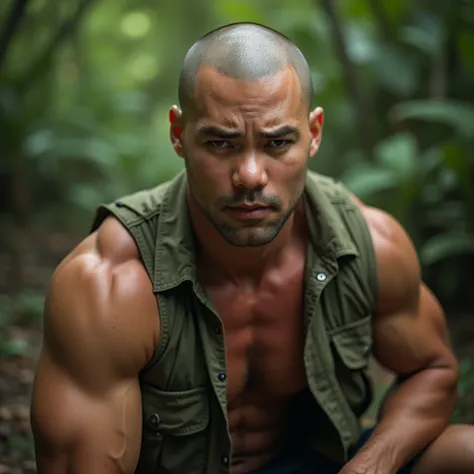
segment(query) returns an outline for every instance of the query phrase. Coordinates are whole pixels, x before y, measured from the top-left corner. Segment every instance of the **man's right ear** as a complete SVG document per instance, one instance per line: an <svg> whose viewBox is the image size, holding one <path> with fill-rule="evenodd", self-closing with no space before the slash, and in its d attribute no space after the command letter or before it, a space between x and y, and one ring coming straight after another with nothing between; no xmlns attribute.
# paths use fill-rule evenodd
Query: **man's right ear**
<svg viewBox="0 0 474 474"><path fill-rule="evenodd" d="M181 110L174 104L170 109L169 113L170 129L170 137L172 145L174 149L178 156L184 157L184 149L182 141L182 135L184 127L183 122L183 115Z"/></svg>

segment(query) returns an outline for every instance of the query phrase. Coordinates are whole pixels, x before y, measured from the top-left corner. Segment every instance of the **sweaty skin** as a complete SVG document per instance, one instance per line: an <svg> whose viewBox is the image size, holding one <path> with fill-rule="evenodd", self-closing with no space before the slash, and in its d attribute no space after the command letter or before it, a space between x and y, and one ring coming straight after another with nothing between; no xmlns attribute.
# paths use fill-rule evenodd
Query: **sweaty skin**
<svg viewBox="0 0 474 474"><path fill-rule="evenodd" d="M45 341L36 376L32 405L32 417L39 474L133 474L140 448L141 420L138 373L151 356L159 335L159 314L147 275L138 258L138 251L132 239L116 220L109 218L67 257L53 277L45 314ZM260 276L258 284L253 280L231 281L214 272L204 283L224 322L228 352L228 383L229 417L235 458L234 473L250 472L264 464L281 448L285 423L284 415L293 395L306 385L302 354L301 299L305 232L303 224L293 246L283 260ZM456 372L456 364L449 347L441 309L432 295L420 281L417 261L412 246L403 230L393 219L379 210L363 208L377 250L382 298L379 306L389 305L390 311L376 316L377 358L389 368L403 374L430 367L418 382L414 378L392 400L383 423L391 425L390 411L394 412L395 438L388 444L394 453L407 435L406 425L424 435L410 437L421 440L397 455L398 459L406 458L407 452L418 451L446 426ZM421 473L451 472L433 469L429 449L424 456L424 464L430 468L415 471ZM449 444L450 451L444 467L459 461L459 449ZM402 402L403 392L409 395L411 403ZM413 304L404 304L411 292ZM369 472L393 472L385 468ZM431 411L419 407L437 407ZM422 386L428 382L429 392ZM399 418L406 416L406 424Z"/></svg>
<svg viewBox="0 0 474 474"><path fill-rule="evenodd" d="M97 232L86 238L59 266L53 275L44 313L44 341L36 372L31 405L31 418L36 450L37 467L39 474L100 474L133 473L139 456L141 432L141 403L137 374L150 358L156 344L159 331L159 317L149 278L139 259L138 251L129 235L116 220L107 219Z"/></svg>
<svg viewBox="0 0 474 474"><path fill-rule="evenodd" d="M302 314L303 274L308 243L307 222L301 201L308 159L316 154L321 140L323 117L320 107L308 114L307 103L302 102L297 72L291 66L269 77L248 81L227 76L207 65L199 70L195 84L195 102L184 118L178 106L171 109L171 140L176 153L185 159L188 181L188 206L198 244L197 253L198 274L224 325L227 351L228 414L233 447L231 473L250 473L271 459L285 445L286 419L293 396L307 385L303 364L303 339ZM52 278L45 310L44 343L37 370L32 399L32 421L39 474L133 474L140 453L141 409L138 375L152 355L160 336L160 321L155 296L133 239L115 218L107 218L97 231L85 239L59 266ZM386 402L380 424L363 450L340 471L344 474L392 474L407 460L427 446L413 474L469 473L474 453L472 429L447 424L454 404L458 367L449 344L442 308L421 280L419 263L412 244L402 227L383 211L366 207L354 197L367 221L374 244L378 267L379 293L378 308L374 316L375 356L383 365L399 374L413 374ZM247 208L250 203L262 205L259 210Z"/></svg>

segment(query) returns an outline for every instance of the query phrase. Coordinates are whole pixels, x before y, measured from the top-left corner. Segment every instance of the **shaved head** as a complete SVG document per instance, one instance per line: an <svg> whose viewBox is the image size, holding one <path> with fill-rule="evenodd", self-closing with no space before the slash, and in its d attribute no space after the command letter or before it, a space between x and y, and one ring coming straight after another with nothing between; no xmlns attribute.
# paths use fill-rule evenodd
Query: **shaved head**
<svg viewBox="0 0 474 474"><path fill-rule="evenodd" d="M171 142L178 156L184 158L187 178L189 210L194 214L194 224L203 226L209 233L209 240L222 239L232 246L255 247L268 245L284 229L291 228L292 217L302 203L309 158L317 153L322 136L323 112L320 106L311 111L312 89L310 69L301 51L287 38L278 32L264 26L253 23L237 23L222 27L209 33L196 42L186 54L180 77L179 88L180 107L173 105L169 112Z"/></svg>
<svg viewBox="0 0 474 474"><path fill-rule="evenodd" d="M310 70L307 61L301 52L290 40L280 33L267 27L253 23L237 23L221 27L207 34L195 43L186 54L180 76L179 85L179 102L184 115L193 105L195 100L196 78L201 67L205 66L215 68L219 73L232 78L245 81L256 81L263 78L274 76L288 68L293 68L299 79L302 99L307 105L308 111L311 107L312 97L312 86Z"/></svg>

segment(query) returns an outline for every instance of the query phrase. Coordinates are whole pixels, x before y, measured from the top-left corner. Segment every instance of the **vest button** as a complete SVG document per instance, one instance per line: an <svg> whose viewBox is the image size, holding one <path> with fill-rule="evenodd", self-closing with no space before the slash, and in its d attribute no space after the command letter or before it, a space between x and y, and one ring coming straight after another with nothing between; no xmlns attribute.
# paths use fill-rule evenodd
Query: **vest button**
<svg viewBox="0 0 474 474"><path fill-rule="evenodd" d="M156 414L151 415L149 419L149 422L152 427L155 428L159 426L161 420L160 419L159 415L155 413Z"/></svg>
<svg viewBox="0 0 474 474"><path fill-rule="evenodd" d="M215 334L217 335L221 335L222 333L221 327L218 325L216 325L215 328Z"/></svg>
<svg viewBox="0 0 474 474"><path fill-rule="evenodd" d="M325 281L327 277L326 274L321 272L316 275L317 280L320 281Z"/></svg>
<svg viewBox="0 0 474 474"><path fill-rule="evenodd" d="M224 455L223 455L221 459L222 464L226 466L229 464L229 460L228 456Z"/></svg>
<svg viewBox="0 0 474 474"><path fill-rule="evenodd" d="M124 206L123 202L119 201L118 201L115 203L116 207L122 207Z"/></svg>
<svg viewBox="0 0 474 474"><path fill-rule="evenodd" d="M226 379L226 374L223 372L222 372L218 374L218 379L221 381L225 381Z"/></svg>

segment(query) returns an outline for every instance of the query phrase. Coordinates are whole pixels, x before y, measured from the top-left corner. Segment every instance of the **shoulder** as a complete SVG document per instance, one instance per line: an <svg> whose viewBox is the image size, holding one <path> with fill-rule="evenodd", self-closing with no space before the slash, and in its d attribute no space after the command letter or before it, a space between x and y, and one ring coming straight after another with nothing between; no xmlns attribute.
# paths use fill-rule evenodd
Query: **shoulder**
<svg viewBox="0 0 474 474"><path fill-rule="evenodd" d="M407 232L395 218L382 210L372 207L366 206L354 196L354 200L360 209L366 221L372 240L376 258L379 294L377 307L379 313L388 313L399 309L403 305L416 305L419 297L421 285L421 268L415 247Z"/></svg>
<svg viewBox="0 0 474 474"><path fill-rule="evenodd" d="M124 370L138 373L153 353L159 321L157 306L147 274L140 260L138 251L132 238L119 222L112 218L107 218L96 231L79 244L61 263L53 274L45 305L44 320L45 341L48 349L61 363L77 373L83 372L84 365L93 362L97 368Z"/></svg>

